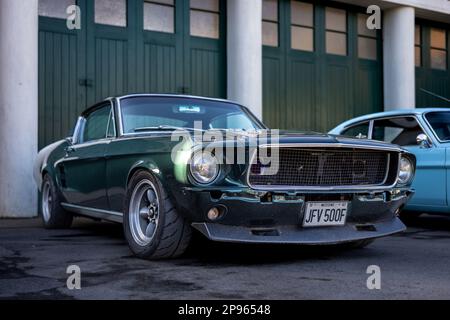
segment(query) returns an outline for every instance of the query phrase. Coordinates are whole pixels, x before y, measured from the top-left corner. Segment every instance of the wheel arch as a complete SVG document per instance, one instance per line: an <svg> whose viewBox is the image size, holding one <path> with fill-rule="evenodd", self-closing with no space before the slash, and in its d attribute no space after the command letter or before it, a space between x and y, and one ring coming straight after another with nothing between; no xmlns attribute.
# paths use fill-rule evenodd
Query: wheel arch
<svg viewBox="0 0 450 320"><path fill-rule="evenodd" d="M42 191L42 186L45 175L48 174L54 181L54 176L48 166L49 165L43 165L40 169L38 174L35 174L35 178L37 186L39 192Z"/></svg>
<svg viewBox="0 0 450 320"><path fill-rule="evenodd" d="M150 160L142 160L133 164L128 172L126 181L125 190L129 189L128 188L129 183L133 176L139 171L144 171L148 172L157 178L163 185L165 187L164 179L164 175L162 171L156 163Z"/></svg>

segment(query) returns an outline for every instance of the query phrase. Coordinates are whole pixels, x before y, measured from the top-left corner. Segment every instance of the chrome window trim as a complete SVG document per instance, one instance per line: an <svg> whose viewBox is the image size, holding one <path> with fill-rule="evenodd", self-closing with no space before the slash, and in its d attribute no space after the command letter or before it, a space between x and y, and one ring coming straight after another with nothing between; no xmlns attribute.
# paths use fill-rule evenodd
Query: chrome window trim
<svg viewBox="0 0 450 320"><path fill-rule="evenodd" d="M111 107L110 114L108 121L106 133L106 138L112 139L117 137L117 133L115 119L114 109L115 108ZM114 131L114 132L112 136L110 136L108 135L110 126L112 123Z"/></svg>
<svg viewBox="0 0 450 320"><path fill-rule="evenodd" d="M367 138L364 139L370 139L372 133L373 127L373 122L371 119L367 119L365 120L359 121L346 126L342 128L338 135L340 135L347 138L354 138L358 139L357 136L350 136L343 133L358 126L367 124L368 127Z"/></svg>
<svg viewBox="0 0 450 320"><path fill-rule="evenodd" d="M82 126L82 122L86 119L84 117L80 116L79 116L76 123L73 135L72 136L72 144L74 145L78 144L78 142L80 131Z"/></svg>
<svg viewBox="0 0 450 320"><path fill-rule="evenodd" d="M96 142L98 142L106 140L110 140L118 136L114 125L115 134L116 132L115 137L108 137L108 133L109 117L108 115L108 124L105 133L105 137L99 139L91 140L84 142L79 142L80 135L82 132L84 128L84 126L86 122L86 117L82 115L78 119L73 137L72 139L73 141L72 145L75 147L87 145ZM88 115L91 113L96 111L104 107L107 107L107 103L109 103L110 110L113 114L113 119L114 117L114 107L111 101L110 100L106 100L94 106L93 109L89 111Z"/></svg>
<svg viewBox="0 0 450 320"><path fill-rule="evenodd" d="M149 94L144 93L140 94L130 94L121 96L116 98L118 101L120 106L120 101L124 99L136 97L158 97L179 98L190 98L194 99L205 100L221 102L235 104L242 106L241 104L236 101L226 99L207 97L197 96L193 95L173 94Z"/></svg>
<svg viewBox="0 0 450 320"><path fill-rule="evenodd" d="M129 96L119 97L121 98L116 98L117 106L117 115L119 122L119 135L120 137L124 136L123 125L123 121L121 105L121 100L131 97L134 97L134 95L127 95Z"/></svg>
<svg viewBox="0 0 450 320"><path fill-rule="evenodd" d="M371 119L372 123L372 131L370 137L371 140L377 141L381 141L383 140L378 140L372 139L373 130L374 126L374 122L380 120L386 120L400 118L410 117L414 118L424 133L427 133L428 131L429 130L425 130L421 122L418 118L416 114L404 114L402 115L388 116L377 118L375 118ZM409 145L404 147L410 147L415 146L417 145ZM431 146L433 146L433 143L431 143Z"/></svg>
<svg viewBox="0 0 450 320"><path fill-rule="evenodd" d="M389 175L390 154L388 158L386 174L383 184L377 185L360 185L338 186L317 187L309 186L290 186L282 185L254 186L250 183L250 169L256 157L257 149L254 149L246 175L246 183L251 189L264 191L283 190L296 190L301 191L305 190L314 191L331 191L340 190L345 191L366 189L371 191L374 190L385 190L394 188L398 182L398 175L400 167L401 166L397 165L397 171L394 183L390 185L385 185L387 179ZM290 144L268 144L260 145L259 148L277 147L280 148L350 148L387 151L396 152L398 153L398 163L400 163L401 155L403 151L402 149L394 146L388 146L384 147L380 146L369 146L356 144L334 143L294 143Z"/></svg>
<svg viewBox="0 0 450 320"><path fill-rule="evenodd" d="M246 107L239 103L232 100L229 100L217 98L204 97L191 95L165 94L130 94L114 98L117 105L117 115L119 122L119 137L139 135L139 133L124 133L123 128L123 121L121 105L121 101L125 99L140 97L154 97L171 98L194 99L208 101L218 102L232 104L236 105L242 108L242 111L253 120L263 127L262 129L266 129L267 127L249 111ZM147 134L153 131L148 131L140 134Z"/></svg>
<svg viewBox="0 0 450 320"><path fill-rule="evenodd" d="M369 122L368 139L370 136L370 140L371 139L373 132L374 125L374 121L372 120L370 120Z"/></svg>

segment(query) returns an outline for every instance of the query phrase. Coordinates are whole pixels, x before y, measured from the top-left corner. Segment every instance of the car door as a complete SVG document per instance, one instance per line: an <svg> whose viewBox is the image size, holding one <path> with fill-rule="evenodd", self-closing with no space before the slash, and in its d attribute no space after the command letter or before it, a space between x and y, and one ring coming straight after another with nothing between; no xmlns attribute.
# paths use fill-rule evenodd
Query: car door
<svg viewBox="0 0 450 320"><path fill-rule="evenodd" d="M416 175L412 186L417 192L408 204L409 207L413 207L425 209L428 206L436 206L438 207L447 205L446 192L445 149L439 147L434 144L427 148L422 147L417 144L416 139L419 134L423 133L427 134L415 116L399 116L387 118L377 119L373 120L372 139L379 140L400 145L415 155L417 160Z"/></svg>
<svg viewBox="0 0 450 320"><path fill-rule="evenodd" d="M78 135L75 139L74 143L66 148L66 155L64 159L60 164L62 190L65 197L70 204L89 208L109 210L106 192L106 162L105 155L106 147L111 140L111 132L114 125L113 116L113 109L109 102L92 108L87 114L83 114Z"/></svg>

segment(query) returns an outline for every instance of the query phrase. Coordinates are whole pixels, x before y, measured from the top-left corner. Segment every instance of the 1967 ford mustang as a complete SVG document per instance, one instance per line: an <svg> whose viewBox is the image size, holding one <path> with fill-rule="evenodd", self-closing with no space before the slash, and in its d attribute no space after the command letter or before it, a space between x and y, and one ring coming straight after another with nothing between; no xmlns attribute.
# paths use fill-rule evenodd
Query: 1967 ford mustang
<svg viewBox="0 0 450 320"><path fill-rule="evenodd" d="M41 192L43 223L48 228L70 227L74 214L123 223L125 236L133 253L139 257L151 259L177 257L188 247L193 227L211 240L253 243L331 244L348 243L354 246L364 246L376 238L403 231L405 227L396 216L413 193L410 186L414 176L415 156L398 147L381 142L310 133L273 133L244 107L228 101L188 96L140 94L110 98L93 106L80 115L73 136L50 145L40 151L36 164L35 177Z"/></svg>

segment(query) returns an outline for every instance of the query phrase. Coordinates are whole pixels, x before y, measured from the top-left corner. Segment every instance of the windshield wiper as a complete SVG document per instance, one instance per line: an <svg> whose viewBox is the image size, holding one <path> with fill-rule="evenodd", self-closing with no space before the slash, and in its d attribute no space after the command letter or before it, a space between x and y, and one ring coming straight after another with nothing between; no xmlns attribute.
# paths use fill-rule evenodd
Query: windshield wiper
<svg viewBox="0 0 450 320"><path fill-rule="evenodd" d="M202 129L201 129L185 127L181 127L165 125L159 125L161 126L145 127L134 128L133 131L136 132L155 131L168 131L181 130L200 131L206 131Z"/></svg>

